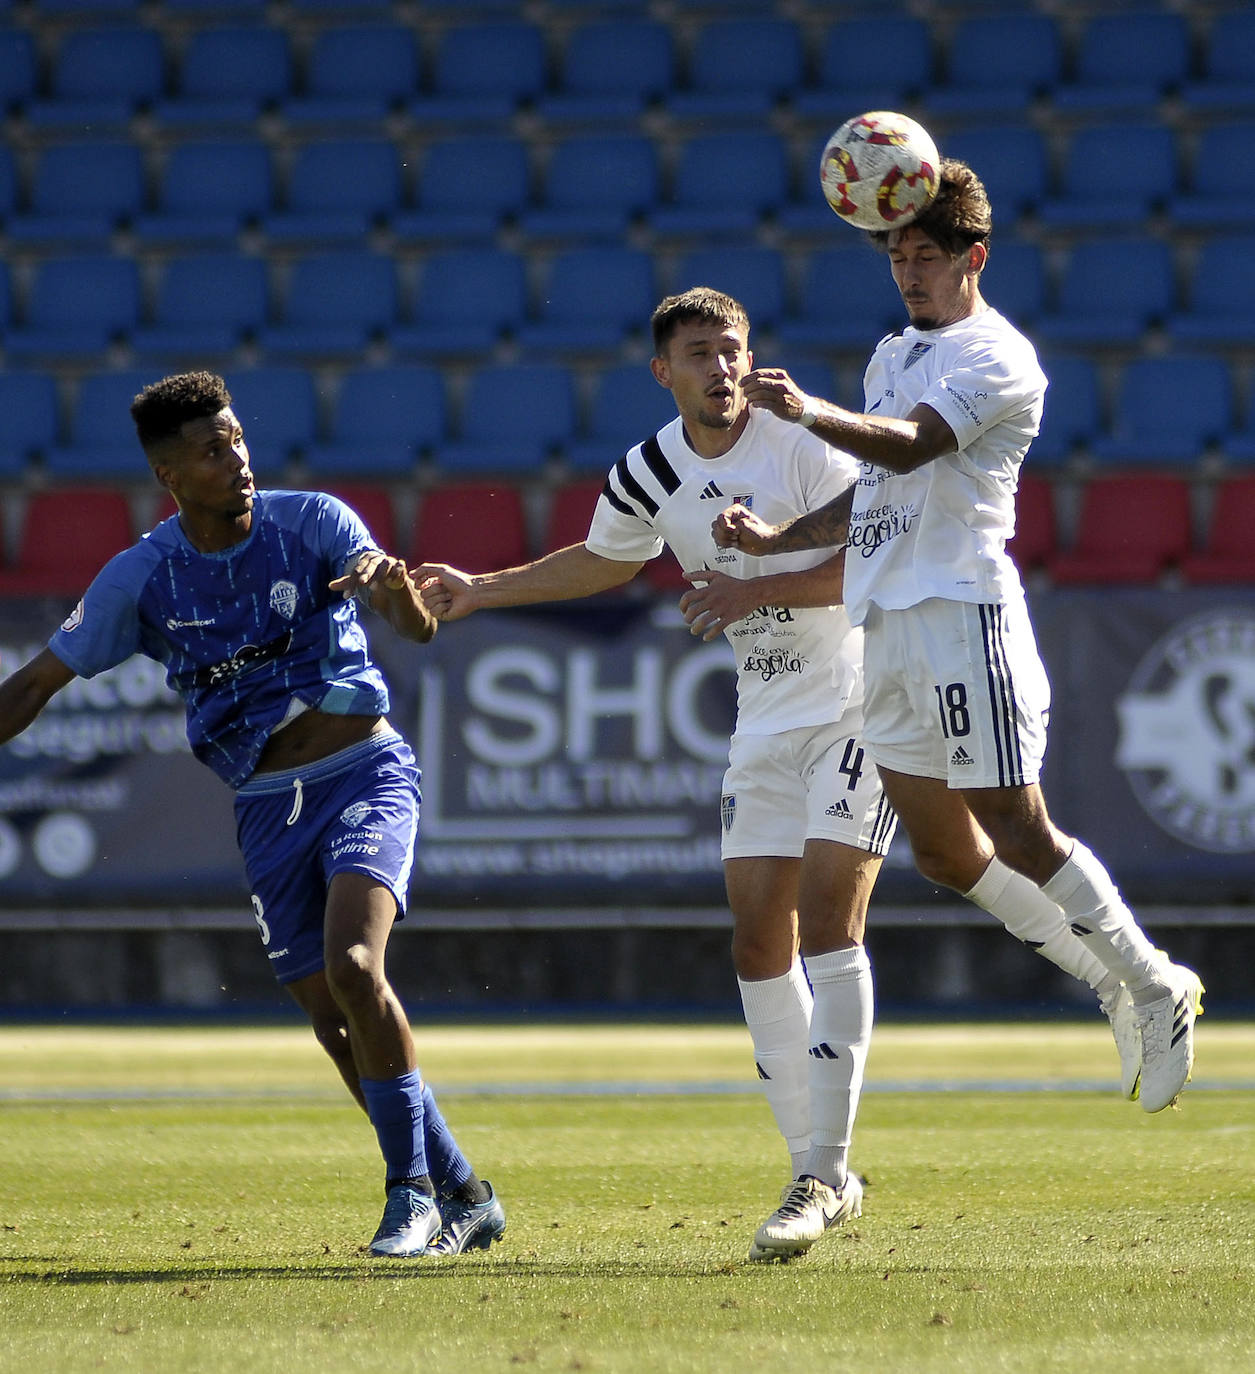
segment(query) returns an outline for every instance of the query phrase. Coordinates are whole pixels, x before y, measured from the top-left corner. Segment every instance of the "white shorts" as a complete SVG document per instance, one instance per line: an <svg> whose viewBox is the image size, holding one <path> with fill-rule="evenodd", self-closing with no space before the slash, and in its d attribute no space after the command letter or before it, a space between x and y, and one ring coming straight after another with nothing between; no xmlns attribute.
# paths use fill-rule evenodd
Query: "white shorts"
<svg viewBox="0 0 1255 1374"><path fill-rule="evenodd" d="M864 748L860 733L851 733L851 724L862 727L855 711L840 723L802 728L770 735L733 735L721 802L721 858L766 857L801 857L808 839L831 840L881 856L887 852L897 819L884 797L875 767Z"/></svg>
<svg viewBox="0 0 1255 1374"><path fill-rule="evenodd" d="M907 609L887 611L871 605L864 626L864 739L876 764L907 775L946 779L952 789L1021 786L1037 782L1044 757L1050 701L1050 687L1024 602L981 605L933 597Z"/></svg>

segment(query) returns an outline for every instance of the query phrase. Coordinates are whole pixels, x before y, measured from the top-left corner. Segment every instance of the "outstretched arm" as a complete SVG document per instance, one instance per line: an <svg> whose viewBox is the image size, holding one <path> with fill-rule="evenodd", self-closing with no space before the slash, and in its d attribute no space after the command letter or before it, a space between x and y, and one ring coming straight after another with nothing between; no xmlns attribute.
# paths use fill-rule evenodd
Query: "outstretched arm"
<svg viewBox="0 0 1255 1374"><path fill-rule="evenodd" d="M712 523L712 537L717 546L735 548L750 555L757 556L844 545L848 538L848 528L854 488L850 487L825 505L777 526L771 526L742 505L735 505L720 513Z"/></svg>
<svg viewBox="0 0 1255 1374"><path fill-rule="evenodd" d="M744 579L709 570L685 572L684 577L698 584L682 595L679 605L692 634L708 641L715 639L728 626L764 606L796 608L836 605L842 601L845 552L843 548L826 561L811 568Z"/></svg>
<svg viewBox="0 0 1255 1374"><path fill-rule="evenodd" d="M69 683L77 675L46 647L33 659L0 683L0 743L7 742L31 724L54 694Z"/></svg>
<svg viewBox="0 0 1255 1374"><path fill-rule="evenodd" d="M423 602L404 560L392 557L378 550L365 550L344 573L329 584L332 591L340 591L345 599L364 591L373 610L385 618L399 635L420 643L430 642L437 630L436 621Z"/></svg>
<svg viewBox="0 0 1255 1374"><path fill-rule="evenodd" d="M438 620L456 620L482 609L493 609L586 597L627 583L638 573L643 563L612 560L591 552L582 543L565 547L531 563L491 573L469 574L443 564L425 564L412 571L426 606Z"/></svg>

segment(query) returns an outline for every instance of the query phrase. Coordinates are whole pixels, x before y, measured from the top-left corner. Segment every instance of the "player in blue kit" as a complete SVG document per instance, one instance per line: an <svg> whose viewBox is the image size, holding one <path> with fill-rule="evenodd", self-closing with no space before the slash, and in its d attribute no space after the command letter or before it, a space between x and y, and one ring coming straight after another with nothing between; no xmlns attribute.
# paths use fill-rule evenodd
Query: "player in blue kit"
<svg viewBox="0 0 1255 1374"><path fill-rule="evenodd" d="M0 685L0 743L21 732L74 676L90 678L139 652L161 663L185 705L191 751L236 791L236 821L259 931L276 976L307 1014L317 1037L374 1126L385 1159L387 1202L370 1251L383 1257L454 1253L501 1238L506 1216L489 1183L478 1178L457 1145L419 1072L409 1023L384 969L392 923L404 916L418 822L419 774L411 749L388 722L389 688L372 661L356 604L368 604L405 638L427 643L437 629L402 561L380 550L357 515L334 497L314 492L256 491L242 431L222 378L197 371L165 378L141 392L131 407L141 444L158 481L172 494L179 511L107 564L44 650Z"/></svg>

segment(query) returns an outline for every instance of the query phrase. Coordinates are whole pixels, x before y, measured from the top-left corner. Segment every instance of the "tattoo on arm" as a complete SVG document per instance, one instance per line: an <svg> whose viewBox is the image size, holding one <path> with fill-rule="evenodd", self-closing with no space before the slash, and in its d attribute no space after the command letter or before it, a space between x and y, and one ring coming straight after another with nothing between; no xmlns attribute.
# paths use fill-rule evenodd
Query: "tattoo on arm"
<svg viewBox="0 0 1255 1374"><path fill-rule="evenodd" d="M849 520L853 496L852 487L824 506L800 516L778 527L773 543L774 552L780 553L844 545L848 541Z"/></svg>

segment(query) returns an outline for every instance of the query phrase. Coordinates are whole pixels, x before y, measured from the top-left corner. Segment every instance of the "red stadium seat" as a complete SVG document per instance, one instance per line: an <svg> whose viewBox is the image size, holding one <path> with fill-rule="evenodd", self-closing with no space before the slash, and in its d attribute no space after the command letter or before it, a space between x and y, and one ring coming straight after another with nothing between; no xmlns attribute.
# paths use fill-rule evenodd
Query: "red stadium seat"
<svg viewBox="0 0 1255 1374"><path fill-rule="evenodd" d="M400 553L398 530L391 493L386 487L368 483L336 482L324 489L350 506L363 520L379 545L385 552L395 555Z"/></svg>
<svg viewBox="0 0 1255 1374"><path fill-rule="evenodd" d="M47 595L74 596L82 593L108 559L135 541L134 528L128 497L122 490L113 488L69 487L34 492L30 497L22 522L16 559L11 567L0 569L0 595L17 596Z"/></svg>
<svg viewBox="0 0 1255 1374"><path fill-rule="evenodd" d="M408 557L411 566L425 562L443 562L469 572L493 571L523 563L528 559L527 525L521 493L517 487L505 483L467 482L433 486L421 497L414 525L412 542Z"/></svg>
<svg viewBox="0 0 1255 1374"><path fill-rule="evenodd" d="M1196 584L1255 583L1255 476L1230 477L1220 483L1214 492L1212 512L1203 549L1182 561L1181 570L1187 581Z"/></svg>
<svg viewBox="0 0 1255 1374"><path fill-rule="evenodd" d="M1057 532L1053 486L1047 479L1030 474L1021 474L1016 499L1016 525L1014 537L1008 541L1007 550L1023 574L1042 568L1057 549Z"/></svg>
<svg viewBox="0 0 1255 1374"><path fill-rule="evenodd" d="M604 478L576 479L556 489L551 498L545 528L543 552L547 553L585 540L597 502L604 485Z"/></svg>
<svg viewBox="0 0 1255 1374"><path fill-rule="evenodd" d="M1047 565L1053 580L1059 584L1153 584L1164 572L1188 557L1191 545L1191 521L1188 483L1183 479L1163 474L1127 475L1091 477L1082 493L1076 539L1073 548L1048 560Z"/></svg>

